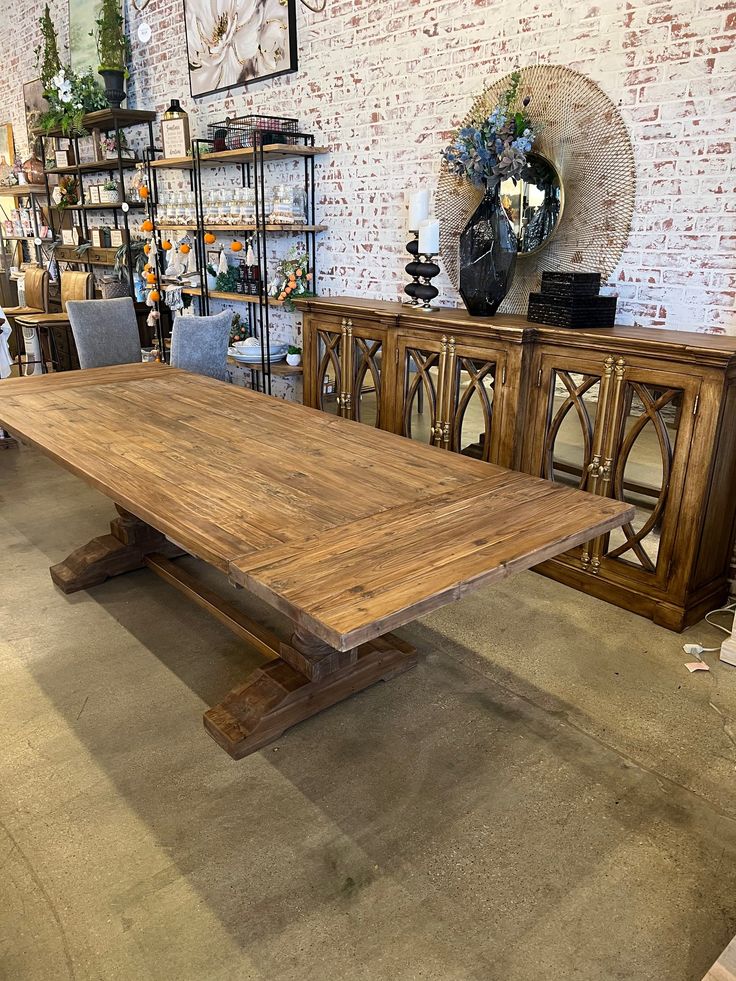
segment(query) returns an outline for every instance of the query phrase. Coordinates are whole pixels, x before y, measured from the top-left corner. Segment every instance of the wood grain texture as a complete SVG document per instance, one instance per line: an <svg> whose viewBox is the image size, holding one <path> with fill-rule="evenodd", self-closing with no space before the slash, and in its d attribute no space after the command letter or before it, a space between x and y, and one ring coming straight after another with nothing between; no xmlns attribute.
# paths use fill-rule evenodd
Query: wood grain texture
<svg viewBox="0 0 736 981"><path fill-rule="evenodd" d="M339 651L347 651L482 584L551 557L572 545L632 518L633 508L409 441L389 433L161 365L143 363L11 381L0 388L0 424L18 434L155 529L258 593L311 633Z"/></svg>
<svg viewBox="0 0 736 981"><path fill-rule="evenodd" d="M736 938L734 938L705 976L702 981L736 981Z"/></svg>

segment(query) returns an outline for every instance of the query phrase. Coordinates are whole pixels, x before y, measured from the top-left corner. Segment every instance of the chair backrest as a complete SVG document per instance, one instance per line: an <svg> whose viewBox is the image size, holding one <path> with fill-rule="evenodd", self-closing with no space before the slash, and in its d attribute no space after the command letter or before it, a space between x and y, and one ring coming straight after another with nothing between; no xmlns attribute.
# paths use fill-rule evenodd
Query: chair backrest
<svg viewBox="0 0 736 981"><path fill-rule="evenodd" d="M39 267L27 268L24 275L24 294L26 306L47 313L49 312L49 275L48 270Z"/></svg>
<svg viewBox="0 0 736 981"><path fill-rule="evenodd" d="M171 348L171 364L176 367L224 381L226 376L227 352L232 321L232 311L226 310L214 316L180 316L176 319L172 333Z"/></svg>
<svg viewBox="0 0 736 981"><path fill-rule="evenodd" d="M106 300L68 300L67 311L79 358L81 369L137 362L141 361L141 345L133 300L130 296Z"/></svg>
<svg viewBox="0 0 736 981"><path fill-rule="evenodd" d="M72 300L91 300L94 295L94 278L92 272L66 271L61 276L61 306L62 312L67 313L67 301Z"/></svg>

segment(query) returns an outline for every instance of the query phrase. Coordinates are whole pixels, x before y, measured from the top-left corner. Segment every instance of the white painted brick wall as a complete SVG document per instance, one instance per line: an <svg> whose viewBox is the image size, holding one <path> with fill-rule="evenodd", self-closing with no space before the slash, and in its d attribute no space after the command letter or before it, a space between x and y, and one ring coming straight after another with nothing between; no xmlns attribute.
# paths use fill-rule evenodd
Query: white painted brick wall
<svg viewBox="0 0 736 981"><path fill-rule="evenodd" d="M389 298L399 297L405 278L403 189L425 180L434 186L439 169L438 152L485 82L520 65L542 62L565 64L591 75L620 107L632 134L637 160L639 187L631 239L610 284L620 290L620 321L700 331L736 332L734 109L736 102L736 0L608 0L570 5L501 0L328 0L324 14L310 13L299 3L299 73L195 103L188 95L182 0L151 0L143 15L127 10L134 29L144 15L153 27L153 39L144 51L134 40L130 104L162 110L171 96L179 97L192 116L193 131L203 135L207 121L252 110L298 116L333 152L318 168L319 218L331 227L320 247L321 291ZM19 148L25 146L21 83L37 76L33 52L42 0L0 0L0 119L13 121ZM66 0L52 0L57 22L65 33ZM459 301L445 277L440 277L443 303Z"/></svg>

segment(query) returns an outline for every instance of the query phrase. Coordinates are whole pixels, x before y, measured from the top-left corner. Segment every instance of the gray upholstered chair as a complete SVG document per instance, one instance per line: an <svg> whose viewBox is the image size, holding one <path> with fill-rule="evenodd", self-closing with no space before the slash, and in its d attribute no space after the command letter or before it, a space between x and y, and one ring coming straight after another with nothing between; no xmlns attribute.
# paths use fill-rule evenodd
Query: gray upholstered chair
<svg viewBox="0 0 736 981"><path fill-rule="evenodd" d="M232 321L232 310L226 310L214 316L180 316L176 319L172 333L171 348L171 364L176 367L224 381L226 376L227 352Z"/></svg>
<svg viewBox="0 0 736 981"><path fill-rule="evenodd" d="M141 358L140 339L133 301L129 296L106 300L67 301L67 311L78 354L81 369L140 362Z"/></svg>

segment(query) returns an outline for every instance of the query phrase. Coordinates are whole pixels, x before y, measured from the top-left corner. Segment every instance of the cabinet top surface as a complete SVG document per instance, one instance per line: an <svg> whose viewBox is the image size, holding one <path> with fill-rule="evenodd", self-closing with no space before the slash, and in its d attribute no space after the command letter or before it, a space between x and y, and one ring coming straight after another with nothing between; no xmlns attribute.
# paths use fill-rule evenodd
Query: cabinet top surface
<svg viewBox="0 0 736 981"><path fill-rule="evenodd" d="M577 346L610 347L618 343L649 349L661 347L678 349L679 353L696 355L700 353L726 362L736 356L736 336L619 325L610 328L566 329L533 323L522 316L501 314L492 318L470 316L464 308L441 308L429 313L424 313L399 302L374 300L347 296L317 297L294 301L299 307L319 312L382 318L387 323L393 320L395 325L410 329L419 327L436 331L460 330L479 335L491 333L508 335L510 340L529 340Z"/></svg>
<svg viewBox="0 0 736 981"><path fill-rule="evenodd" d="M395 435L163 365L137 364L0 381L0 422L134 514L248 588L335 647L346 650L443 605L475 587L529 567L633 518L633 507L413 442Z"/></svg>

